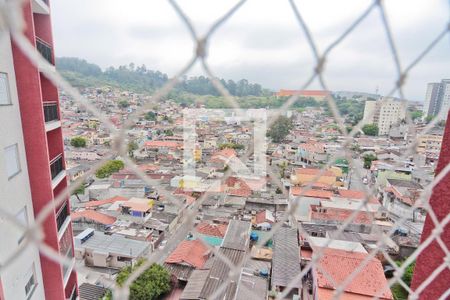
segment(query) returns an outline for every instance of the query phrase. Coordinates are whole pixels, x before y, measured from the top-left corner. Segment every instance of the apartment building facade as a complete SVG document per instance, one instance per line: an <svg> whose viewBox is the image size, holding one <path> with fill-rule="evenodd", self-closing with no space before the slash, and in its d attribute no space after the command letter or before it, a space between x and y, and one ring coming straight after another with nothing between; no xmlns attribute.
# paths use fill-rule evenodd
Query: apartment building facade
<svg viewBox="0 0 450 300"><path fill-rule="evenodd" d="M3 129L1 144L5 159L0 165L0 204L2 209L10 210L20 220L30 220L41 212L43 208L52 203L67 187L62 133L57 89L27 57L14 42L10 41L1 47L9 47L9 56L2 49L0 70L6 80L0 81L0 94L3 98L6 93L11 103L0 107L0 114L10 121ZM16 299L73 299L77 298L77 278L73 268L75 263L69 202L66 198L62 203L54 203L54 207L43 223L44 242L72 262L70 266L63 266L41 254L34 247L25 247L31 255L21 255L16 258L17 270L12 267L10 271L1 274L0 298L7 300ZM53 49L50 9L48 0L29 0L23 2L24 35L49 63L54 65L55 57ZM3 247L10 251L16 243L12 240L2 244L1 259L6 258ZM11 283L13 276L24 276L25 288L17 282ZM11 226L2 226L2 230L10 230ZM12 231L7 233L13 239ZM21 202L16 198L19 193ZM26 292L24 297L17 296ZM28 291L35 291L30 296ZM20 267L29 268L22 271ZM15 199L9 199L13 195Z"/></svg>
<svg viewBox="0 0 450 300"><path fill-rule="evenodd" d="M364 124L376 124L379 130L378 133L380 135L387 135L392 127L398 124L406 118L406 102L402 101L389 97L384 97L379 100L375 101L366 101L365 104L364 114L363 118Z"/></svg>
<svg viewBox="0 0 450 300"><path fill-rule="evenodd" d="M25 226L32 222L34 218L25 147L23 137L20 112L13 61L13 56L10 38L7 36L0 40L0 118L3 122L0 128L0 178L0 208L16 218L16 220ZM44 290L41 266L38 249L35 245L28 245L7 268L0 276L0 299L44 299ZM0 218L0 235L2 239L0 246L0 265L3 265L11 260L19 249L25 243L23 230L14 226L7 220Z"/></svg>
<svg viewBox="0 0 450 300"><path fill-rule="evenodd" d="M450 107L450 79L444 79L439 83L428 83L425 98L423 109L423 113L424 117L431 117L438 116L442 110L442 113L440 118L444 120L447 116L447 113Z"/></svg>

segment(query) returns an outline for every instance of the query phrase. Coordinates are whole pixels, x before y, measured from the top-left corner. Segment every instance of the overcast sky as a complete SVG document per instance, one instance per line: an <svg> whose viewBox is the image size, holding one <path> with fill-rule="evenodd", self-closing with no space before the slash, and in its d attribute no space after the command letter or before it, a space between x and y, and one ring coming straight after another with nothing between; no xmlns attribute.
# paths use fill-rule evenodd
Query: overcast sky
<svg viewBox="0 0 450 300"><path fill-rule="evenodd" d="M57 56L69 56L83 58L104 68L133 62L137 65L145 64L149 69L159 70L172 76L192 57L194 45L187 30L168 2L161 0L53 0L52 5L53 31ZM214 35L210 42L208 61L218 77L237 80L244 78L274 90L282 88L299 88L310 75L314 65L312 53L287 1L250 0L241 7ZM378 10L374 10L365 21L332 52L327 62L325 76L329 89L374 92L378 86L380 94L387 93L393 86L396 76L393 57L390 53ZM407 66L444 28L449 19L449 8L446 0L387 0L386 6L403 67ZM328 45L342 33L369 5L371 1L355 0L346 1L324 0L297 1L298 7L308 24L320 51L324 51ZM423 100L427 83L450 77L450 43L447 35L410 74L405 90L406 97L411 100ZM200 34L206 32L210 25L233 5L236 1L203 0L178 1ZM188 74L193 75L202 75L201 68L197 66ZM319 88L315 82L309 89Z"/></svg>

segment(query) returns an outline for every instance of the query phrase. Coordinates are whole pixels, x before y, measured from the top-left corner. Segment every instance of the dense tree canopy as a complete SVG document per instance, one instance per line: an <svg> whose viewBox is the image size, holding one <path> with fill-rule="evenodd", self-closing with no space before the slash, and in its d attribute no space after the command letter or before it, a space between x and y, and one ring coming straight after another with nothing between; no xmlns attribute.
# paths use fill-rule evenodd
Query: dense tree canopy
<svg viewBox="0 0 450 300"><path fill-rule="evenodd" d="M280 116L272 125L269 129L267 135L271 138L273 142L278 143L279 143L284 140L284 138L288 135L290 131L293 127L293 124L291 119L283 116Z"/></svg>
<svg viewBox="0 0 450 300"><path fill-rule="evenodd" d="M413 111L411 112L411 116L412 120L414 120L422 118L423 114L423 112L418 110Z"/></svg>
<svg viewBox="0 0 450 300"><path fill-rule="evenodd" d="M362 127L362 131L363 131L365 135L371 136L375 136L378 135L378 130L379 130L377 125L375 124L367 124Z"/></svg>
<svg viewBox="0 0 450 300"><path fill-rule="evenodd" d="M130 286L130 293L129 300L149 300L158 299L162 295L170 291L170 275L166 269L160 265L156 264L152 264L149 268L142 273ZM134 270L144 262L140 261L133 266L134 267L128 266L122 269L117 276L116 281L121 287L127 279Z"/></svg>
<svg viewBox="0 0 450 300"><path fill-rule="evenodd" d="M122 108L125 108L129 107L130 104L129 103L127 100L121 100L118 102L118 106Z"/></svg>
<svg viewBox="0 0 450 300"><path fill-rule="evenodd" d="M364 167L364 168L369 169L371 167L372 161L377 160L377 157L373 154L367 154L363 156L364 164L363 163Z"/></svg>
<svg viewBox="0 0 450 300"><path fill-rule="evenodd" d="M245 148L245 146L241 144L231 143L223 143L225 144L221 144L217 147L222 150L223 149L228 148L232 149L241 150Z"/></svg>
<svg viewBox="0 0 450 300"><path fill-rule="evenodd" d="M103 72L99 66L78 58L63 57L57 58L56 65L58 69L70 82L76 86L89 87L94 85L108 85L119 86L130 91L141 92L151 92L165 84L168 80L168 75L158 71L149 70L145 65L137 66L133 63L116 67L109 67ZM219 96L220 94L214 86L212 82L208 77L202 76L181 79L180 83L175 88L174 93L186 92L197 95L210 95ZM256 83L250 83L245 78L238 81L220 79L220 81L229 91L232 96L259 96L270 93L263 89L261 85Z"/></svg>
<svg viewBox="0 0 450 300"><path fill-rule="evenodd" d="M87 143L85 138L80 136L76 136L78 137L73 137L70 142L70 144L74 147L79 148L86 147L86 143Z"/></svg>
<svg viewBox="0 0 450 300"><path fill-rule="evenodd" d="M112 174L124 168L124 164L123 161L119 160L113 160L106 162L103 166L98 169L97 168L96 175L97 177L103 179L101 178L106 178L110 176Z"/></svg>

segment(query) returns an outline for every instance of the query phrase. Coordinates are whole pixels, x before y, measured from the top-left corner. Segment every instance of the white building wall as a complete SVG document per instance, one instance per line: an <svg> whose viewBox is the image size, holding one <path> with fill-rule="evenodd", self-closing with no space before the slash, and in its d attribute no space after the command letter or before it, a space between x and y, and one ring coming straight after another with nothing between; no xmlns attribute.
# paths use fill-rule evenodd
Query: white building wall
<svg viewBox="0 0 450 300"><path fill-rule="evenodd" d="M441 120L442 119L446 120L448 112L450 108L450 79L444 79L446 80L442 80L441 85L441 93L440 93L442 104L440 111Z"/></svg>
<svg viewBox="0 0 450 300"><path fill-rule="evenodd" d="M379 135L387 135L391 127L397 124L406 117L406 105L405 101L399 101L392 98L384 98L377 101L366 101L366 102L363 120L364 120L364 124L376 123L379 129ZM374 116L370 116L371 113Z"/></svg>
<svg viewBox="0 0 450 300"><path fill-rule="evenodd" d="M374 122L374 115L377 101L366 101L364 110L363 119L364 124L373 124Z"/></svg>
<svg viewBox="0 0 450 300"><path fill-rule="evenodd" d="M439 108L435 107L441 105L438 103L438 97L439 83L428 83L427 85L427 89L425 97L425 99L423 107L423 115L425 119L428 115L434 115L437 113L437 109Z"/></svg>
<svg viewBox="0 0 450 300"><path fill-rule="evenodd" d="M7 92L3 81L0 85L0 95L5 99L5 92L9 93L8 102L0 104L0 118L1 122L0 133L0 208L16 218L21 219L25 222L31 223L34 218L25 152L20 114L12 55L11 42L8 35L4 35L0 42L0 73L7 75ZM5 264L12 256L16 259L0 276L4 300L26 299L25 286L29 279L33 265L36 284L28 299L45 299L39 255L37 248L29 244L21 254L14 255L22 242L23 232L9 222L4 217L0 215L0 265ZM17 160L20 168L10 177L7 172L8 165L17 165L12 161L6 158L5 148L17 144Z"/></svg>

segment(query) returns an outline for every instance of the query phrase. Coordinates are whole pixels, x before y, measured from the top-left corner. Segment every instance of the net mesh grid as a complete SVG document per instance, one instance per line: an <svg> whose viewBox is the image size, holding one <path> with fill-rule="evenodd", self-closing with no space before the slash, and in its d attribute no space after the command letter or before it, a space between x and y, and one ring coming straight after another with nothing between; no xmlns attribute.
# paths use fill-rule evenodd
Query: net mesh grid
<svg viewBox="0 0 450 300"><path fill-rule="evenodd" d="M127 131L133 127L137 119L156 104L174 88L180 78L191 70L198 61L216 89L226 100L228 105L240 113L239 104L222 84L208 64L208 43L217 30L225 23L245 4L245 0L239 1L212 24L203 36L199 36L189 17L175 0L168 1L188 31L195 45L192 57L169 81L152 95L151 99L136 111L131 113L119 129L100 111L64 79L53 66L44 59L23 33L24 25L21 5L26 1L16 0L0 2L0 38L4 35L10 35L13 41L30 60L49 80L100 121L113 135L111 153L93 165L88 172L73 182L53 200L49 199L48 203L35 217L34 222L25 227L15 217L0 207L0 216L11 225L23 231L25 235L24 240L10 257L0 267L0 274L19 257L21 253L31 245L36 245L41 253L57 263L70 267L81 274L89 274L89 268L77 264L73 267L73 260L66 258L53 248L44 242L43 223L48 216L71 195L73 191L107 161L120 155L126 166L147 184L154 187L169 201L181 209L183 204L171 194L159 186L158 181L150 178L127 155ZM450 215L439 221L428 201L433 189L450 170L448 164L423 191L410 210L423 207L434 224L434 230L404 262L398 267L385 248L395 229L408 221L405 217L399 218L389 232L378 234L377 247L372 250L352 273L340 283L324 270L318 262L334 239L327 239L325 246L314 252L311 260L275 299L284 299L313 268L319 271L336 287L332 298L339 299L346 288L352 281L376 255L381 254L395 269L394 276L388 280L384 289L379 290L374 298L377 299L395 283L400 284L409 294L410 299L417 299L422 291L445 269L450 267L450 253L440 236L446 226L450 221ZM397 74L391 90L386 96L392 96L397 92L401 99L405 99L403 88L411 71L450 32L450 24L444 24L441 32L435 33L435 37L415 58L406 68L402 67L383 0L374 0L321 54L317 48L314 37L300 11L299 6L294 0L289 0L293 15L313 55L314 66L310 76L299 86L302 90L308 88L316 79L323 90L330 90L325 78L325 67L330 54L337 47L371 14L378 13ZM194 224L201 205L213 191L208 189L195 201L179 223L177 229L169 238L165 247L149 253L144 263L134 271L123 285L119 286L107 278L98 278L112 289L114 299L128 299L130 284L154 262L159 262L161 252L171 252L178 241L188 233L197 236ZM446 258L436 270L414 291L401 279L405 270L430 243L436 241L445 253ZM303 187L299 196L304 195L332 164L335 158L344 156L352 166L354 162L349 150L355 135L363 126L362 119L349 133L333 96L328 96L326 100L333 117L345 139L342 145L343 149L330 156L327 162L309 184ZM207 245L210 251L228 266L229 274L209 298L216 299L223 293L231 281L235 281L251 255L248 250L242 261L236 265L214 247ZM371 187L363 185L365 198L338 229L337 234L342 233L355 218L359 211L368 208L368 201L377 194L379 183ZM269 234L257 242L257 247L265 245L287 220L295 220L294 213L299 205L295 200L277 220ZM401 156L399 160L405 159L416 152L417 138L428 133L436 124L439 118L434 118L420 133L414 132L415 139ZM298 100L298 96L292 96L271 115L267 123L267 128ZM288 197L288 193L273 167L268 167L267 172L272 182ZM245 161L254 153L251 145L241 159ZM309 236L300 224L296 229L308 240ZM406 119L407 125L414 125L408 109ZM233 174L229 169L221 180L223 182ZM450 295L450 289L440 297L444 299ZM355 168L356 175L361 178L360 170ZM254 300L259 297L254 293Z"/></svg>

